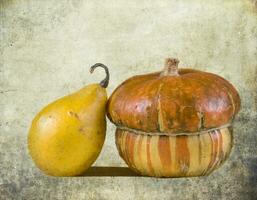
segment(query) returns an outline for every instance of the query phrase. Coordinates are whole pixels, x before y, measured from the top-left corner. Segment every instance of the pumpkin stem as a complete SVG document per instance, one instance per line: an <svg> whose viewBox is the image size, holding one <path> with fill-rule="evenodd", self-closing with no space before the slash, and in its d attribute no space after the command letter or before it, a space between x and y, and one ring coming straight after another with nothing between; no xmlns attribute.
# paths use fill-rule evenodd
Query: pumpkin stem
<svg viewBox="0 0 257 200"><path fill-rule="evenodd" d="M95 68L100 67L102 67L105 71L106 75L105 79L103 79L100 83L100 84L103 88L107 88L107 87L109 83L109 76L110 78L108 67L101 63L98 63L94 64L94 65L90 67L90 73L93 73L95 69Z"/></svg>
<svg viewBox="0 0 257 200"><path fill-rule="evenodd" d="M178 66L179 60L174 58L167 58L165 61L165 65L164 69L162 73L163 76L179 76L178 71Z"/></svg>

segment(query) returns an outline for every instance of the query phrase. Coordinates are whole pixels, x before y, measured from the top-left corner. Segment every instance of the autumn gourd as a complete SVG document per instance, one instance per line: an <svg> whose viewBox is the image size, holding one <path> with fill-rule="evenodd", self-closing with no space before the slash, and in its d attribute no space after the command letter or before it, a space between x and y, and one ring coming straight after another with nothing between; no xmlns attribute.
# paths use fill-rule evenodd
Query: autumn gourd
<svg viewBox="0 0 257 200"><path fill-rule="evenodd" d="M178 69L179 60L175 59L167 59L163 71L159 72L135 76L122 83L113 93L109 99L107 105L108 118L116 125L116 144L120 155L131 169L142 175L161 177L182 177L207 175L217 168L226 160L230 153L233 144L232 135L232 126L233 120L240 108L240 98L235 88L227 81L221 77L214 74L191 69Z"/></svg>

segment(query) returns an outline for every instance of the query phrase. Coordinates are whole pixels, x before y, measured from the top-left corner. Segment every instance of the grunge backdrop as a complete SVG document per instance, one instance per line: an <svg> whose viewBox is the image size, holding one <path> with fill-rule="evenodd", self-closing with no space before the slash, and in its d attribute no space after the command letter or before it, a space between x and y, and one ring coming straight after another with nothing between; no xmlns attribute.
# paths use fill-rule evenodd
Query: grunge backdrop
<svg viewBox="0 0 257 200"><path fill-rule="evenodd" d="M253 0L202 0L126 1L104 0L100 1L78 0L0 0L1 9L0 78L0 200L21 199L27 200L34 199L72 199L76 200L83 199L129 199L133 200L150 199L210 199L243 200L254 199L257 194L257 49L257 3ZM103 71L99 70L91 76L88 70L91 65L99 61L110 67L111 78L108 90L109 95L123 80L133 75L161 70L165 58L171 56L180 59L180 66L186 66L219 74L227 79L237 87L242 99L242 109L235 122L234 140L235 144L231 156L223 166L208 177L169 179L161 179L145 177L96 177L54 178L43 175L34 165L28 154L26 143L27 133L33 116L44 106L57 98L77 90L86 84L100 81L104 75ZM114 126L108 123L107 138L102 152L95 165L100 166L126 166L118 155L114 141Z"/></svg>

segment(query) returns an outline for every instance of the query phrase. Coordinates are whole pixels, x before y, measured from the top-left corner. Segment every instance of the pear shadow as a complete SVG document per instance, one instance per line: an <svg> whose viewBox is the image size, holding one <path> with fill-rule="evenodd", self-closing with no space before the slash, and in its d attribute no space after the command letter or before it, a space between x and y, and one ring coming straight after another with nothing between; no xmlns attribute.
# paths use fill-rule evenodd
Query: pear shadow
<svg viewBox="0 0 257 200"><path fill-rule="evenodd" d="M114 167L96 166L92 166L94 167L90 167L85 173L80 176L83 177L105 177L109 176L120 177L136 177L140 176L131 170L127 167Z"/></svg>

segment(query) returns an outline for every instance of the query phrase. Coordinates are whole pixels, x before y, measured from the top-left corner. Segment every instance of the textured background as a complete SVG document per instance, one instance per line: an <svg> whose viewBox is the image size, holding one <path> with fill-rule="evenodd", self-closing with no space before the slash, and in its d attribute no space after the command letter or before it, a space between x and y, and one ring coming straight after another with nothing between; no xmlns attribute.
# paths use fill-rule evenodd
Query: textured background
<svg viewBox="0 0 257 200"><path fill-rule="evenodd" d="M1 6L0 77L0 191L0 199L107 199L205 199L238 199L243 200L254 199L257 194L257 31L257 1L216 0L138 1L121 1L109 0L103 1L69 0L0 0ZM34 165L28 154L26 143L27 133L33 116L45 105L57 98L77 90L86 84L97 82L103 78L104 72L99 70L91 76L88 70L89 66L99 61L110 67L111 79L108 89L109 94L125 79L133 75L161 70L165 58L170 56L181 59L180 65L216 73L226 78L237 87L242 99L242 109L235 122L234 146L231 156L223 166L208 177L171 179L160 179L144 177L94 177L56 178L45 176ZM100 166L126 166L116 151L114 140L114 126L108 123L107 137L102 152L95 165Z"/></svg>

